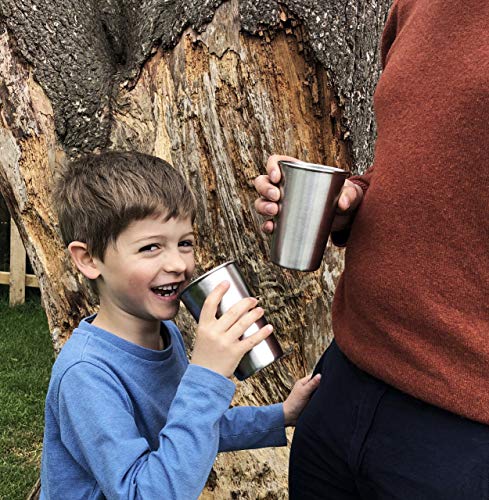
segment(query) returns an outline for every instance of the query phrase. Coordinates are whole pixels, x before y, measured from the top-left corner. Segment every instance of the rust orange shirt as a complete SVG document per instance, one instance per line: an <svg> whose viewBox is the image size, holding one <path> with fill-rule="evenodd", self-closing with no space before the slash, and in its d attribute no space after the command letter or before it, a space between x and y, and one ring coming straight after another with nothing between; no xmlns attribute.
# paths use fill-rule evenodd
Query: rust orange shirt
<svg viewBox="0 0 489 500"><path fill-rule="evenodd" d="M489 32L489 2L477 0L395 0L382 39L382 57L384 69L375 94L375 110L378 127L374 164L367 174L356 179L366 192L354 222L347 245L345 271L337 288L333 308L333 329L338 346L358 367L411 395L474 420L489 423Z"/></svg>

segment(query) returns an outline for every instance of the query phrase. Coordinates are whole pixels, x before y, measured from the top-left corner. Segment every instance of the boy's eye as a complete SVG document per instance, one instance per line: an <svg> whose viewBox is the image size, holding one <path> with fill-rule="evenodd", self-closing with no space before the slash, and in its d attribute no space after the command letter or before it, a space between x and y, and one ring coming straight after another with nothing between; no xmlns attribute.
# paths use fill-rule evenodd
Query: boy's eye
<svg viewBox="0 0 489 500"><path fill-rule="evenodd" d="M158 249L159 247L158 245L154 244L149 244L139 249L140 252L152 252Z"/></svg>
<svg viewBox="0 0 489 500"><path fill-rule="evenodd" d="M186 240L179 242L179 246L184 247L193 247L194 243L193 241L189 240Z"/></svg>

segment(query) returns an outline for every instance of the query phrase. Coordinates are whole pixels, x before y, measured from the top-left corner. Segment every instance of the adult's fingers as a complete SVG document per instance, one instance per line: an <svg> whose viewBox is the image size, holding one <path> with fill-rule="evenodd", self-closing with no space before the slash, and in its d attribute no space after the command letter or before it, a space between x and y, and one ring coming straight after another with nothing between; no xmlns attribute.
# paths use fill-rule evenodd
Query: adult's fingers
<svg viewBox="0 0 489 500"><path fill-rule="evenodd" d="M350 226L353 214L349 211L345 212L339 213L336 213L331 226L331 233L332 233L344 230Z"/></svg>
<svg viewBox="0 0 489 500"><path fill-rule="evenodd" d="M218 307L223 297L229 288L231 284L227 281L223 281L217 285L207 297L203 305L199 319L199 323L203 322L207 322L215 319Z"/></svg>
<svg viewBox="0 0 489 500"><path fill-rule="evenodd" d="M348 180L346 180L342 188L338 202L337 212L340 213L348 212L349 213L353 211L357 208L363 197L363 191L359 186Z"/></svg>
<svg viewBox="0 0 489 500"><path fill-rule="evenodd" d="M254 203L255 209L258 214L265 216L275 216L278 212L278 204L270 201L265 198L261 197L256 199Z"/></svg>
<svg viewBox="0 0 489 500"><path fill-rule="evenodd" d="M255 188L260 195L264 198L270 201L278 201L280 197L280 192L278 188L272 183L270 177L267 175L260 175L254 180L254 184Z"/></svg>
<svg viewBox="0 0 489 500"><path fill-rule="evenodd" d="M273 183L278 183L281 177L281 173L280 168L277 161L301 161L293 157L281 155L276 155L274 154L269 157L267 161L266 169L269 177Z"/></svg>
<svg viewBox="0 0 489 500"><path fill-rule="evenodd" d="M274 222L270 220L271 221L267 221L262 224L261 229L264 232L268 234L270 234L273 232L274 228Z"/></svg>

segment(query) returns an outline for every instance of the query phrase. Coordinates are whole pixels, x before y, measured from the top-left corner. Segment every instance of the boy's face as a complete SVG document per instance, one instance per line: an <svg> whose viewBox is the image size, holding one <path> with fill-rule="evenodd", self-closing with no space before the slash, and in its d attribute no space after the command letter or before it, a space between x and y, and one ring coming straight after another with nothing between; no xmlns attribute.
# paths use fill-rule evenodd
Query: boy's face
<svg viewBox="0 0 489 500"><path fill-rule="evenodd" d="M104 262L97 263L101 276L97 279L101 306L106 314L112 315L116 323L124 318L152 323L157 320L172 319L179 310L179 294L188 283L195 268L194 257L194 237L190 218L173 218L165 222L164 215L152 215L144 219L132 222L118 237L115 244L109 244L104 256Z"/></svg>

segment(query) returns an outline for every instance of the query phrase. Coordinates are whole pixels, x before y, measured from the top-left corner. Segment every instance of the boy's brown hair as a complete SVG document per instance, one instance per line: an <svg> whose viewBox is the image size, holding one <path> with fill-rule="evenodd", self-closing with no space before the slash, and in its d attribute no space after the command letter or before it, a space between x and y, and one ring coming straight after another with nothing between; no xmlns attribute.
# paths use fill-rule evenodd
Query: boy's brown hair
<svg viewBox="0 0 489 500"><path fill-rule="evenodd" d="M98 154L91 154L71 162L62 171L56 180L53 195L54 205L58 215L61 234L66 245L73 241L80 241L86 243L90 254L102 261L109 242L115 242L119 234L132 222L160 212L166 215L167 220L174 217L190 217L193 223L196 212L195 199L186 181L181 174L165 161L156 157L136 152L121 152L114 151Z"/></svg>

